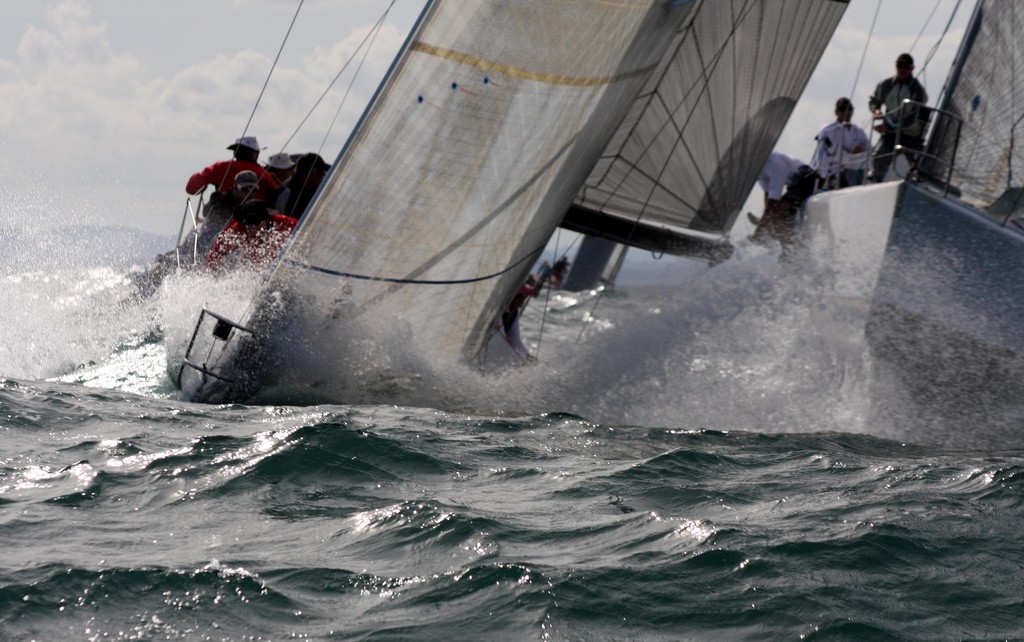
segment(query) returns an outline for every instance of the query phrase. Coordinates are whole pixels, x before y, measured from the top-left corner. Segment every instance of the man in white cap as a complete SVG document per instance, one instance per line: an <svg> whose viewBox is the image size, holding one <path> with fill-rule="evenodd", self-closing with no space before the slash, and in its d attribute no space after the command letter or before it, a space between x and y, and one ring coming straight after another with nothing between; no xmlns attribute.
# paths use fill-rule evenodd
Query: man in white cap
<svg viewBox="0 0 1024 642"><path fill-rule="evenodd" d="M258 179L260 196L265 200L270 199L275 191L267 171L257 161L261 150L255 136L242 136L226 148L234 152L232 160L219 161L192 175L186 185L186 193L195 195L210 185L215 188L204 211L203 226L211 228L200 234L200 246L204 245L203 240L208 240L210 244L217 233L228 221L236 204L233 194L236 176L242 171L254 172ZM200 247L200 252L208 251L210 246Z"/></svg>
<svg viewBox="0 0 1024 642"><path fill-rule="evenodd" d="M217 193L224 194L230 194L234 183L235 176L242 171L254 171L260 178L268 172L257 163L260 149L257 139L253 136L242 136L226 148L234 152L233 159L217 162L192 175L186 185L186 193L195 194L208 186L213 186Z"/></svg>
<svg viewBox="0 0 1024 642"><path fill-rule="evenodd" d="M266 201L270 204L273 205L294 172L295 164L288 153L282 152L270 156L266 164L266 168L269 174L269 178L272 182L274 187L273 194L271 198Z"/></svg>
<svg viewBox="0 0 1024 642"><path fill-rule="evenodd" d="M287 215L297 218L301 217L312 198L319 188L330 167L318 153L304 153L296 160L292 176L288 180L279 194L275 204L277 209Z"/></svg>

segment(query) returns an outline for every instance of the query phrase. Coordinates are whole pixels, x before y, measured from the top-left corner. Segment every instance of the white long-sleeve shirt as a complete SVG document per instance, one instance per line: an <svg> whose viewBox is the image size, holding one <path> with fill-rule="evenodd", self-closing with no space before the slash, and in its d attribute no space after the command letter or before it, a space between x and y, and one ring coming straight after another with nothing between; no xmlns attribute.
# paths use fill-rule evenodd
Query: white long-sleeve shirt
<svg viewBox="0 0 1024 642"><path fill-rule="evenodd" d="M835 175L842 169L863 169L866 165L868 154L869 140L867 134L858 126L851 123L845 123L838 121L834 121L821 128L815 138L818 142L814 157L811 165L823 179ZM862 148L860 152L854 152L858 147Z"/></svg>
<svg viewBox="0 0 1024 642"><path fill-rule="evenodd" d="M800 160L778 152L773 152L764 166L758 178L759 185L765 192L768 198L774 200L780 200L785 190L790 176L805 163Z"/></svg>

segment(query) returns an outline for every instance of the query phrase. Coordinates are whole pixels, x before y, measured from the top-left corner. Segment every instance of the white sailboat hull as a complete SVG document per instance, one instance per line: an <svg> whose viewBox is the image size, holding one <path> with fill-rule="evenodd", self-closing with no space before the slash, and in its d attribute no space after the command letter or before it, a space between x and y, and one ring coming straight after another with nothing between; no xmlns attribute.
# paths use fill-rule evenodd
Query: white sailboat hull
<svg viewBox="0 0 1024 642"><path fill-rule="evenodd" d="M865 327L885 256L894 215L900 194L901 184L893 182L821 193L807 201L804 210L803 233L814 269L830 275L829 291L835 303L858 315L860 326Z"/></svg>
<svg viewBox="0 0 1024 642"><path fill-rule="evenodd" d="M939 396L988 393L1024 372L1024 335L1019 324L1024 317L1024 234L988 213L940 193L932 187L906 182L894 182L875 186L846 189L816 197L807 203L807 242L819 266L826 259L836 275L835 295L859 314L873 354L883 362L895 365L913 387Z"/></svg>

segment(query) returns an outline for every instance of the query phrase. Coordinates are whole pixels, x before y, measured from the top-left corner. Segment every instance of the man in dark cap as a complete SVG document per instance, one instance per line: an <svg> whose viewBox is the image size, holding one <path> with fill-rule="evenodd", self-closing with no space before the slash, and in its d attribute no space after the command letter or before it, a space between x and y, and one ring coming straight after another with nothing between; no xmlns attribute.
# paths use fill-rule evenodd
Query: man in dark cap
<svg viewBox="0 0 1024 642"><path fill-rule="evenodd" d="M279 193L276 203L277 209L286 215L296 218L301 217L331 166L319 155L315 153L307 153L302 155L296 160L293 173Z"/></svg>
<svg viewBox="0 0 1024 642"><path fill-rule="evenodd" d="M921 119L921 106L927 102L928 96L920 82L913 77L914 61L910 54L904 52L896 58L896 75L879 83L869 100L869 104L876 122L874 129L882 134L872 160L872 179L877 182L885 181L885 175L893 159L893 153L898 135L901 146L913 149L921 149L924 131L924 124ZM909 104L903 104L908 99L913 102Z"/></svg>

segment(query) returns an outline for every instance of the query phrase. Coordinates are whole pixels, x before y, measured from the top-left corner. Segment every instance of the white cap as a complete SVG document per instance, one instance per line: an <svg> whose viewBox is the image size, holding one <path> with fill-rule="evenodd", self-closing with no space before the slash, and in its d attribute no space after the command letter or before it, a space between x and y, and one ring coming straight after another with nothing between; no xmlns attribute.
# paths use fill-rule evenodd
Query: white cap
<svg viewBox="0 0 1024 642"><path fill-rule="evenodd" d="M255 136L242 136L244 137L237 138L234 143L228 146L226 149L233 150L240 146L248 148L256 151L260 151L260 147Z"/></svg>
<svg viewBox="0 0 1024 642"><path fill-rule="evenodd" d="M267 162L267 167L269 168L285 170L290 169L294 167L294 163L288 153L281 152L270 156Z"/></svg>

